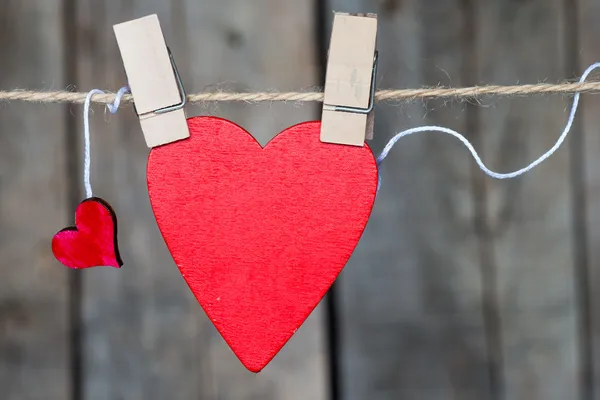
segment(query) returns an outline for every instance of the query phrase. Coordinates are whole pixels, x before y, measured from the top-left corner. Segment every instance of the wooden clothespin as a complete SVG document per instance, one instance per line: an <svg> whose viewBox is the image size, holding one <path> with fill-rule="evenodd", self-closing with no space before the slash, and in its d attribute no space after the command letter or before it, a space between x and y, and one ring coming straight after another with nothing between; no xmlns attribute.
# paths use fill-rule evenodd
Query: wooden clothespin
<svg viewBox="0 0 600 400"><path fill-rule="evenodd" d="M376 82L377 60L376 44L377 28L377 16L373 14L353 14L335 13L334 18L326 75L323 112L320 138L321 142L359 146L364 146L365 139L373 139L373 107Z"/></svg>
<svg viewBox="0 0 600 400"><path fill-rule="evenodd" d="M173 58L166 45L157 15L150 15L145 17L115 25L114 30L123 61L128 81L147 146L151 148L190 137L184 109L186 102L186 94Z"/></svg>

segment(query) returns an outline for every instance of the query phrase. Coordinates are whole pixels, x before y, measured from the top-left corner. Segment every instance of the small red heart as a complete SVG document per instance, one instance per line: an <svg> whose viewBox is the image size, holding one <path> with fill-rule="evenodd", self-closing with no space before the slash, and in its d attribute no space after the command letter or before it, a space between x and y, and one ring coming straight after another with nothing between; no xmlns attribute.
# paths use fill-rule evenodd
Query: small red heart
<svg viewBox="0 0 600 400"><path fill-rule="evenodd" d="M152 149L148 160L147 173L149 195L158 226L178 268L205 312L242 363L254 373L263 369L302 324L326 293L348 260L357 244L367 223L375 199L377 184L377 166L369 146L359 147L320 143L320 122L306 122L291 127L280 133L264 148L244 129L229 121L213 117L188 118L190 138Z"/></svg>
<svg viewBox="0 0 600 400"><path fill-rule="evenodd" d="M80 269L101 266L107 266L119 268L123 265L119 254L117 242L117 223L115 213L107 202L99 198L94 197L82 201L77 208L75 217L76 227L69 227L62 230L55 235L52 241L52 250L56 259L66 266L73 269Z"/></svg>

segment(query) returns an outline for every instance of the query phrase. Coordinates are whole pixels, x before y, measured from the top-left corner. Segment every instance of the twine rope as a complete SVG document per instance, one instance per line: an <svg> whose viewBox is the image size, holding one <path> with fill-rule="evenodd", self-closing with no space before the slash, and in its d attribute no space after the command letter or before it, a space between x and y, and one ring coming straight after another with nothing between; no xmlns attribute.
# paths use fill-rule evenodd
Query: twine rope
<svg viewBox="0 0 600 400"><path fill-rule="evenodd" d="M379 168L399 139L416 133L433 132L448 134L459 140L469 151L477 164L484 173L495 179L512 179L524 174L542 163L558 150L571 130L578 109L581 93L600 90L600 82L584 82L595 69L600 69L600 62L589 66L582 75L577 83L550 85L546 84L511 86L492 86L451 89L426 89L383 91L377 93L377 100L422 98L427 97L471 97L490 94L509 95L544 93L574 93L573 103L564 129L553 146L528 165L513 172L501 173L490 170L483 162L475 149L465 136L449 128L438 126L422 126L401 131L391 138L375 161ZM90 107L94 97L98 103L103 103L111 113L116 114L122 102L131 101L130 89L127 85L112 96L96 88L87 93L49 92L0 92L0 100L4 99L45 102L78 102L82 94L84 105L83 117L84 123L84 185L88 199L93 195L90 181L91 152L89 119ZM211 100L199 100L198 96L231 96L211 98L214 101L247 101L251 102L266 101L322 101L323 93L211 93L187 96L190 102ZM381 173L378 173L378 192L381 186Z"/></svg>
<svg viewBox="0 0 600 400"><path fill-rule="evenodd" d="M507 86L497 85L478 86L458 88L442 87L390 90L380 90L376 92L375 98L376 102L397 100L408 101L420 99L450 98L459 99L476 99L480 97L489 95L498 96L520 96L554 94L600 93L600 82L584 82L566 83L549 84L545 83ZM266 92L244 93L220 92L208 92L187 95L188 103L217 102L244 102L248 103L269 102L323 102L324 94L320 92ZM40 92L24 90L15 90L13 91L0 91L0 101L20 101L38 103L66 103L81 104L85 103L88 93L61 91L52 91ZM93 95L92 103L111 104L117 99L117 94L111 93ZM124 103L133 103L132 95L126 94L120 99Z"/></svg>

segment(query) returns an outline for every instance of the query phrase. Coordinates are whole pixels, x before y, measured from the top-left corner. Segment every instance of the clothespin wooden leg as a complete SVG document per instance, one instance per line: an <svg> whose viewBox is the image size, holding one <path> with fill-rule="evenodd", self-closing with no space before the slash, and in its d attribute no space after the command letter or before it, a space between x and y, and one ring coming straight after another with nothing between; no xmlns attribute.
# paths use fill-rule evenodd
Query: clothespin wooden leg
<svg viewBox="0 0 600 400"><path fill-rule="evenodd" d="M151 15L116 25L114 29L135 104L136 111L140 119L141 127L148 147L154 147L190 137L184 109L186 102L186 94L173 58L166 45L157 15Z"/></svg>
<svg viewBox="0 0 600 400"><path fill-rule="evenodd" d="M359 15L335 13L326 76L321 132L321 142L359 146L363 146L366 138L373 139L373 111L377 66L376 38L377 34L377 18L375 14Z"/></svg>

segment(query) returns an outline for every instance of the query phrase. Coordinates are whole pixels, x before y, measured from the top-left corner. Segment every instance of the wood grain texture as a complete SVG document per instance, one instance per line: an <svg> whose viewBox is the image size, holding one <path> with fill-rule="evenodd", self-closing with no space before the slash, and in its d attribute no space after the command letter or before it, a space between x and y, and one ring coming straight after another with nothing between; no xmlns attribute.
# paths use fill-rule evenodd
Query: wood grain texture
<svg viewBox="0 0 600 400"><path fill-rule="evenodd" d="M260 372L300 327L325 295L350 257L361 237L371 213L377 189L377 166L370 148L323 143L319 140L321 123L312 121L296 124L282 131L263 148L250 133L231 121L214 117L195 117L187 119L191 138L152 149L148 161L147 176L150 201L159 228L179 270L211 321L246 368L253 372Z"/></svg>
<svg viewBox="0 0 600 400"><path fill-rule="evenodd" d="M342 393L344 399L490 399L488 355L481 302L482 294L478 240L475 231L474 197L472 191L471 161L465 149L454 139L436 134L423 134L400 140L381 167L382 183L370 222L356 251L339 280L342 347ZM419 87L423 85L466 85L463 70L467 61L463 46L466 18L461 9L462 1L354 1L334 0L331 6L336 10L351 12L373 12L379 15L379 88ZM393 134L405 128L429 124L441 124L464 132L467 111L464 104L448 105L442 102L376 106L375 140L371 144L376 154Z"/></svg>
<svg viewBox="0 0 600 400"><path fill-rule="evenodd" d="M600 115L597 110L600 105L600 97L591 95L583 95L581 99L580 112L576 129L570 139L578 156L575 166L581 165L573 179L580 184L575 186L576 192L575 200L580 208L579 219L583 233L579 238L577 249L583 257L579 259L580 283L578 289L589 296L580 296L580 319L579 323L582 341L580 345L582 361L582 372L584 378L582 391L589 395L590 399L600 399L600 231L600 164L598 154L600 146ZM597 20L600 13L600 0L579 0L577 13L574 17L578 22L573 28L579 40L574 47L574 53L567 56L578 56L574 61L573 70L568 70L567 75L580 76L589 65L600 61L600 25ZM589 77L597 79L598 75L597 71Z"/></svg>
<svg viewBox="0 0 600 400"><path fill-rule="evenodd" d="M126 106L115 116L103 117L104 111L96 106L92 121L92 182L96 194L110 201L119 217L119 244L125 263L121 270L86 271L84 288L85 312L85 393L88 399L123 398L163 399L171 397L213 399L324 399L326 392L327 374L321 315L318 308L270 365L257 376L243 367L205 315L179 273L160 235L149 204L145 171L148 153L138 121L130 106ZM225 82L217 87L241 90L310 88L316 81L313 40L313 11L310 2L267 0L249 2L241 0L209 1L196 0L105 2L87 0L78 2L78 88L84 91L96 87L117 89L126 82L116 42L110 28L113 24L154 13L158 14L168 44L173 53L188 92L217 89L208 85ZM231 119L253 133L262 144L287 126L317 117L317 108L284 104L257 106L209 103L198 107L187 107L188 116L210 114Z"/></svg>
<svg viewBox="0 0 600 400"><path fill-rule="evenodd" d="M504 398L553 399L579 398L578 324L574 281L573 216L569 147L568 142L550 160L521 178L509 181L482 180L485 195L481 198L485 211L481 231L483 244L489 254L481 268L495 272L500 331L503 393ZM534 0L526 2L496 1L472 2L476 10L477 83L497 84L536 83L541 80L553 82L565 78L563 45L565 38L563 2L558 0ZM549 96L523 99L488 99L478 109L478 145L485 161L495 171L511 171L525 166L553 146L567 119L565 98Z"/></svg>
<svg viewBox="0 0 600 400"><path fill-rule="evenodd" d="M65 142L65 106L50 106L12 103L0 105L0 398L8 400L25 399L62 400L70 396L68 308L68 269L55 260L51 251L51 241L54 234L70 222L74 211L68 211ZM62 2L57 0L4 1L0 18L0 88L26 87L41 90L63 90Z"/></svg>

